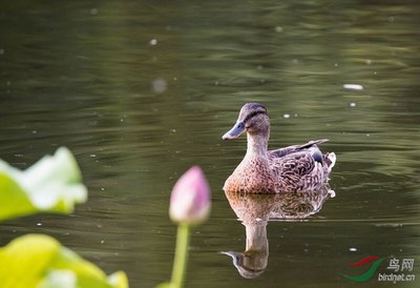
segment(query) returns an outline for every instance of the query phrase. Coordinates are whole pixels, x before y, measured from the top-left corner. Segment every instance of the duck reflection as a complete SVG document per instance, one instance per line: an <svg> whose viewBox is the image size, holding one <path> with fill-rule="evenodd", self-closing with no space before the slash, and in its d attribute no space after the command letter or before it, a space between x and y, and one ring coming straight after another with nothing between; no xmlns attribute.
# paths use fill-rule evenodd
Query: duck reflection
<svg viewBox="0 0 420 288"><path fill-rule="evenodd" d="M326 200L335 196L335 192L327 185L316 191L282 193L270 194L247 193L227 192L225 194L231 207L239 219L245 227L246 233L246 243L244 252L227 251L221 253L231 257L234 265L242 277L249 279L255 278L259 276L264 272L268 265L269 247L266 228L269 220L273 219L300 220L304 219L320 211L323 205Z"/></svg>

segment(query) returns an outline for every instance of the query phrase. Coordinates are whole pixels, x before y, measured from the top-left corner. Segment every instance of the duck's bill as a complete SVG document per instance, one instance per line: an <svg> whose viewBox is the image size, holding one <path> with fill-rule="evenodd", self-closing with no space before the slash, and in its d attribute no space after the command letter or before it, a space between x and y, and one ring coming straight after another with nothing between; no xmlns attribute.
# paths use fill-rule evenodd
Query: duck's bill
<svg viewBox="0 0 420 288"><path fill-rule="evenodd" d="M243 122L237 122L232 128L232 129L225 133L222 137L223 140L230 140L238 138L245 130L245 126Z"/></svg>

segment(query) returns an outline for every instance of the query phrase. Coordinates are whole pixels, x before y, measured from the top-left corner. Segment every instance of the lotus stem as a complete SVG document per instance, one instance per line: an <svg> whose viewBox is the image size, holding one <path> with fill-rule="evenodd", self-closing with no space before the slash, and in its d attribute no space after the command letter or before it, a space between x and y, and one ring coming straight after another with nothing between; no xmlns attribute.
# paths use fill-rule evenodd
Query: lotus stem
<svg viewBox="0 0 420 288"><path fill-rule="evenodd" d="M171 288L182 288L188 258L188 254L189 238L190 229L189 225L181 222L178 226L177 235L175 256L174 261L172 275L171 284Z"/></svg>

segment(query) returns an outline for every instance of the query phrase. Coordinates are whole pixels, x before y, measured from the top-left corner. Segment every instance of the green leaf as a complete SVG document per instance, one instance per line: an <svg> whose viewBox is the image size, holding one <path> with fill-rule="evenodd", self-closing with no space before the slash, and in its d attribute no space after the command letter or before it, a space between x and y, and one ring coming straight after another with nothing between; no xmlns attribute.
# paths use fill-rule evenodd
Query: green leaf
<svg viewBox="0 0 420 288"><path fill-rule="evenodd" d="M157 284L159 285L155 287L157 288L171 288L172 286L173 285L169 282L164 282L159 284Z"/></svg>
<svg viewBox="0 0 420 288"><path fill-rule="evenodd" d="M58 149L53 156L46 156L25 171L21 171L0 160L0 220L3 220L43 211L59 213L72 213L75 203L81 203L87 201L87 191L85 186L81 182L81 177L80 170L74 157L68 149L63 147Z"/></svg>
<svg viewBox="0 0 420 288"><path fill-rule="evenodd" d="M14 240L4 247L0 249L0 282L2 288L128 288L128 281L124 272L117 272L109 276L93 264L85 260L70 250L62 246L54 239L48 236L35 234L28 234Z"/></svg>

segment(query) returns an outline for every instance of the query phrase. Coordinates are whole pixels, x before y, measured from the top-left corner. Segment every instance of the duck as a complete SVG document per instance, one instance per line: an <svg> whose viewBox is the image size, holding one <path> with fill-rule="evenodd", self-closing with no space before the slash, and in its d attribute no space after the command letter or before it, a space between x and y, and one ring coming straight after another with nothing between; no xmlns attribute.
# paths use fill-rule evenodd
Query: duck
<svg viewBox="0 0 420 288"><path fill-rule="evenodd" d="M322 153L318 146L330 140L327 139L311 140L304 144L288 146L283 148L272 150L268 150L268 143L270 136L270 120L266 106L259 103L246 103L241 108L237 120L231 129L222 136L222 140L231 140L236 139L244 133L247 135L247 148L245 156L230 176L226 179L223 189L226 193L230 192L261 193L272 193L314 191L320 190L322 186L326 185L330 178L330 174L336 162L336 156L334 152L328 153Z"/></svg>

